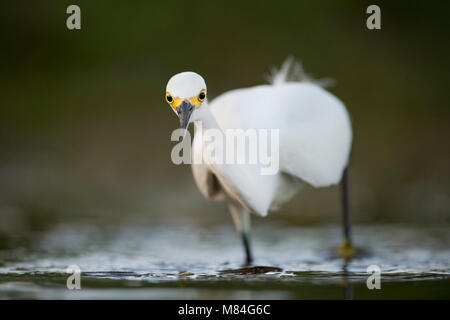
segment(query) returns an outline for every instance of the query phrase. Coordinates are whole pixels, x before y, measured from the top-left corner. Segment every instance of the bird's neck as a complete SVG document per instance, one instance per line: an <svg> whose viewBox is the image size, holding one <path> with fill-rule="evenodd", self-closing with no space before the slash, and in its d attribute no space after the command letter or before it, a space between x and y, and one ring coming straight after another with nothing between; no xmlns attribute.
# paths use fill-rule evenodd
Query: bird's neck
<svg viewBox="0 0 450 320"><path fill-rule="evenodd" d="M220 127L211 111L209 107L210 106L206 104L201 107L204 110L201 110L201 116L195 121L196 129L201 128L198 126L200 126L204 129L217 129L221 131L222 131L221 127Z"/></svg>

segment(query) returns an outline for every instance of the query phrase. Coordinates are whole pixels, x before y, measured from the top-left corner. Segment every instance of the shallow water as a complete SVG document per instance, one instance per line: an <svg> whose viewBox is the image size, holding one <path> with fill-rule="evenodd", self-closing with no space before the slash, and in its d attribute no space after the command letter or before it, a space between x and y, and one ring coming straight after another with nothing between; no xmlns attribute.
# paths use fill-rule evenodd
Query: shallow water
<svg viewBox="0 0 450 320"><path fill-rule="evenodd" d="M256 266L276 267L233 272L242 267L243 253L239 239L231 227L198 228L194 227L97 227L85 225L61 225L45 232L36 233L25 242L0 251L0 298L63 299L195 299L199 298L208 299L230 298L235 299L341 299L345 298L364 299L450 298L450 229L446 227L421 227L388 225L355 227L355 241L366 252L345 266L342 260L333 257L331 249L339 243L340 231L339 226L293 227L282 225L256 225L252 237ZM81 290L68 290L66 286L67 268L70 264L81 267ZM366 285L368 265L378 265L381 270L381 290L369 290Z"/></svg>

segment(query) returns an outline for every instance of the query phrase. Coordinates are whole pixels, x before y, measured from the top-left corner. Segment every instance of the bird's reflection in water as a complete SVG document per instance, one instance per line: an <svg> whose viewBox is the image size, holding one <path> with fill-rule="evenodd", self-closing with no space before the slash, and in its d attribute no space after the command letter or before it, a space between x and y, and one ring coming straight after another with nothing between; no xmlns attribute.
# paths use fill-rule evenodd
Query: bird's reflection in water
<svg viewBox="0 0 450 320"><path fill-rule="evenodd" d="M343 264L342 271L342 278L343 292L343 296L344 300L353 300L353 287L349 277L348 266L348 262L346 262Z"/></svg>

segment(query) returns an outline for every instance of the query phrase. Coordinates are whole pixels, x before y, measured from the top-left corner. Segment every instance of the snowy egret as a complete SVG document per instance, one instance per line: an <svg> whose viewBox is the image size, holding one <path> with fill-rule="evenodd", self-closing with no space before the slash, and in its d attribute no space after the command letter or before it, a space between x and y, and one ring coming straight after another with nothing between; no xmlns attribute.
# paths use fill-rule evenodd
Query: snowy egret
<svg viewBox="0 0 450 320"><path fill-rule="evenodd" d="M199 190L210 201L227 201L235 225L242 238L248 265L253 261L249 240L250 226L250 213L265 216L291 198L302 184L308 184L314 187L325 187L337 184L342 180L343 224L343 241L338 254L348 258L353 252L350 233L348 182L348 162L352 139L351 123L347 110L342 102L323 88L319 82L308 78L299 64L289 57L279 70L272 72L270 84L238 89L227 92L209 102L207 96L207 87L203 78L195 72L182 72L171 77L166 86L166 101L179 117L181 128L186 129L193 121L196 129L192 145L192 157L202 154L204 147L200 133L203 129L214 129L223 132L228 129L279 129L279 171L272 175L262 175L259 168L262 164L248 165L213 163L193 163L192 168L194 177Z"/></svg>

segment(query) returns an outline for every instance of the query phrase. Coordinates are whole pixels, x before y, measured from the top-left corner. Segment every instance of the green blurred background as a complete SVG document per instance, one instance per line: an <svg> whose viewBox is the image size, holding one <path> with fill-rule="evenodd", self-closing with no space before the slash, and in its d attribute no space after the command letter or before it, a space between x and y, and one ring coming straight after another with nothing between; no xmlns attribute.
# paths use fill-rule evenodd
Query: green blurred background
<svg viewBox="0 0 450 320"><path fill-rule="evenodd" d="M303 62L306 71L317 77L332 77L337 84L329 90L344 101L350 111L354 128L354 141L351 159L351 187L353 218L358 223L401 223L440 224L450 222L449 109L450 62L449 23L450 2L404 1L377 2L355 1L112 1L74 1L0 1L0 235L22 234L58 223L200 224L231 223L225 205L207 203L196 189L189 166L175 166L170 160L170 134L178 125L177 119L164 101L165 85L171 75L186 70L196 71L206 78L210 98L230 89L261 84L270 67L279 66L288 55L294 55ZM335 223L340 221L339 189L335 187L321 190L306 189L270 218L296 224ZM366 28L366 7L373 2L381 6L382 30L371 31ZM81 6L82 30L70 32L66 27L66 9L71 3Z"/></svg>

